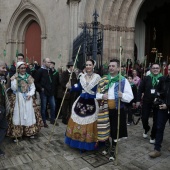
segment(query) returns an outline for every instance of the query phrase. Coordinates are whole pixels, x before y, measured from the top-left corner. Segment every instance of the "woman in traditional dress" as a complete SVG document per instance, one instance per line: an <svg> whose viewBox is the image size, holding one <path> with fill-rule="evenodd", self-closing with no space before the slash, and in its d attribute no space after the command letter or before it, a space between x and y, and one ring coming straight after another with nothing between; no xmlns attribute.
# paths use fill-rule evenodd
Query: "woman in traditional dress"
<svg viewBox="0 0 170 170"><path fill-rule="evenodd" d="M11 109L11 113L8 118L8 125L7 136L9 136L13 138L15 138L14 143L18 137L27 136L34 139L34 135L40 131L42 124L42 120L39 109L37 106L34 98L35 90L34 80L31 75L27 74L26 71L26 67L24 62L17 62L17 65L18 73L11 77L11 88L13 92L9 99L10 99Z"/></svg>
<svg viewBox="0 0 170 170"><path fill-rule="evenodd" d="M100 79L99 75L94 73L93 71L95 66L95 61L91 59L90 59L86 61L86 73L81 75L79 84L74 85L72 88L70 87L70 83L67 83L67 87L72 89L70 90L75 91L83 91L74 103L72 107L72 113L70 118L68 124L66 131L65 142L67 144L71 147L77 148L83 151L86 150L94 150L97 140L97 123L99 108L97 100L95 99L96 97L97 85Z"/></svg>

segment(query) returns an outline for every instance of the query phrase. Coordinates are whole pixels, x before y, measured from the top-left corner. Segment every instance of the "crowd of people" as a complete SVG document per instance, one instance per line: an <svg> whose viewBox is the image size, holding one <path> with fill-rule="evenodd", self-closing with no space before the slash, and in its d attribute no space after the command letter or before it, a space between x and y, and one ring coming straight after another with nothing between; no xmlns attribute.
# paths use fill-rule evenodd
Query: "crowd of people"
<svg viewBox="0 0 170 170"><path fill-rule="evenodd" d="M100 143L104 143L103 155L109 154L109 160L115 160L115 149L118 141L122 139L126 139L128 136L127 126L133 124L133 110L142 108L141 116L144 133L142 134L143 138L147 138L150 128L148 120L152 115L153 121L150 138L150 143L155 145L154 150L148 154L153 158L161 156L161 146L163 139L163 135L166 123L170 117L169 111L170 107L170 96L169 92L170 82L170 65L165 65L162 72L159 63L152 63L146 74L142 73L140 65L136 64L134 68L128 65L128 67L122 66L120 69L120 60L114 59L109 61L107 74L102 76L94 72L96 63L93 59L88 59L81 71L74 69L74 63L71 61L66 64L67 69L63 71L63 68L55 69L55 63L48 58L44 58L41 66L36 62L29 64L24 63L24 54L19 53L17 57L17 62L12 65L8 71L5 63L0 60L0 143L4 139L5 135L11 137L14 142L18 142L22 136L33 139L42 127L47 128L49 126L47 122L49 120L51 125L58 125L56 118L62 119L62 123L66 124L65 143L71 147L80 149L81 152L90 150L94 150L98 147ZM63 97L65 96L61 111L58 114ZM118 111L120 114L120 121L118 129ZM0 155L5 155L4 151L0 150ZM38 99L40 100L40 108L37 104ZM10 90L5 89L9 86Z"/></svg>

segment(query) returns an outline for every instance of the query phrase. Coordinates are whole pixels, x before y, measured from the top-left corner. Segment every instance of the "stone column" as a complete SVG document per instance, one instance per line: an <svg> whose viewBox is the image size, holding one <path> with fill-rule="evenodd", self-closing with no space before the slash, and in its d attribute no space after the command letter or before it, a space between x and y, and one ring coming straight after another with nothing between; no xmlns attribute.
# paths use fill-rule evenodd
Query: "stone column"
<svg viewBox="0 0 170 170"><path fill-rule="evenodd" d="M69 55L69 59L70 61L72 57L73 45L73 40L77 37L78 33L78 20L79 12L78 8L79 6L79 2L82 0L68 0L67 4L68 2L70 9L70 46Z"/></svg>
<svg viewBox="0 0 170 170"><path fill-rule="evenodd" d="M126 56L125 57L133 60L132 61L134 60L134 30L132 30L126 33L126 47L125 54Z"/></svg>

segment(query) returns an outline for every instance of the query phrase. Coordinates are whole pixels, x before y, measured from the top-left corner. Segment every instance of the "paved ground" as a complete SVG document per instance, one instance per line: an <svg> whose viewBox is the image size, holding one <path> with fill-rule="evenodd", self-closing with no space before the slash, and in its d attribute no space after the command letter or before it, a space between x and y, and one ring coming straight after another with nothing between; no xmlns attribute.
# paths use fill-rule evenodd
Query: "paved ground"
<svg viewBox="0 0 170 170"><path fill-rule="evenodd" d="M154 159L149 158L148 153L149 151L153 150L153 145L149 144L149 139L142 139L142 132L141 123L136 126L133 125L128 127L129 137L127 140L123 140L119 142L119 164L120 165L116 166L105 157L101 156L100 151L81 153L80 154L79 150L70 148L64 144L64 135L66 126L62 124L59 119L59 126L55 128L55 132L50 144L46 145L49 135L52 126L50 124L50 128L42 128L41 132L38 134L37 138L33 139L23 138L25 139L20 140L19 145L14 144L10 138L6 138L2 146L1 146L6 153L5 157L0 157L0 169L19 170L21 169L26 170L32 169L36 170L89 170L93 169L102 170L141 170L170 170L170 153L167 149L170 145L170 128L168 123L165 131L165 136L163 144L162 152L162 156L158 158Z"/></svg>

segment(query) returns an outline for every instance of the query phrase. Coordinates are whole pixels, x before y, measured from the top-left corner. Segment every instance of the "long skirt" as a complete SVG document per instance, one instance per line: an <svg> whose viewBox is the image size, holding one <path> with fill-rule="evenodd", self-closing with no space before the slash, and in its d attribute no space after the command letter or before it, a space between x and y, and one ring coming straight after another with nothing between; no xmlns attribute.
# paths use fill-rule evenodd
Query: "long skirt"
<svg viewBox="0 0 170 170"><path fill-rule="evenodd" d="M15 100L16 98L14 94L12 94L9 96L10 106L11 110L10 111L11 115L10 113L7 118L8 123L7 136L14 138L14 137L31 136L32 136L38 133L43 125L42 116L41 118L40 110L36 103L35 98L33 98L33 106L35 114L36 123L30 126L26 126L16 125L13 124L13 114L12 114L14 111L15 104Z"/></svg>
<svg viewBox="0 0 170 170"><path fill-rule="evenodd" d="M97 140L97 120L98 104L96 100L94 99L88 99L78 98L74 103L72 109L72 114L70 119L69 120L68 125L66 130L65 143L69 145L71 147L77 148L83 150L94 150Z"/></svg>

